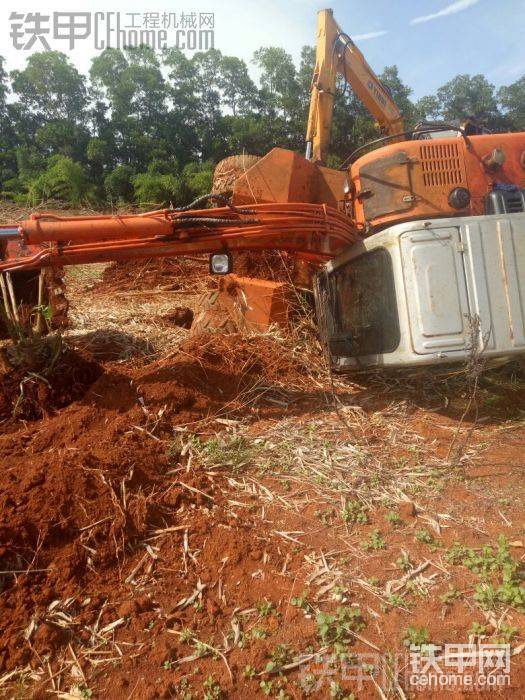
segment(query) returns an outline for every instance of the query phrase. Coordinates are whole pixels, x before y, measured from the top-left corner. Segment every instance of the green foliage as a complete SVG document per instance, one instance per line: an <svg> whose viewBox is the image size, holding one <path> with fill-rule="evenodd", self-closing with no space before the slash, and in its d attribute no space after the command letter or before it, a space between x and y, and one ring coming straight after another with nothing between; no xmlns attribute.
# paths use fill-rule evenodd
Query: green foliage
<svg viewBox="0 0 525 700"><path fill-rule="evenodd" d="M342 518L345 523L353 523L366 524L368 521L368 514L367 516L368 509L366 505L356 499L352 501L348 501L342 511Z"/></svg>
<svg viewBox="0 0 525 700"><path fill-rule="evenodd" d="M95 203L136 202L142 204L182 204L211 190L213 165L226 156L244 152L264 155L275 145L303 152L315 52L313 46L303 46L298 67L282 47L260 47L252 57L259 77L256 85L244 61L214 49L187 57L174 47L157 54L147 46L105 49L92 60L89 77L81 75L64 53L49 51L30 54L24 68L7 73L0 56L0 193L16 201L34 203L51 196L76 206L88 196ZM461 120L473 114L494 130L525 130L525 77L497 90L483 75L458 75L432 94L415 102L396 65L387 67L378 75L401 109L408 128L421 119ZM329 167L338 167L349 152L380 135L374 120L340 76L335 94L332 143L328 160ZM59 156L70 160L54 161Z"/></svg>
<svg viewBox="0 0 525 700"><path fill-rule="evenodd" d="M409 626L403 633L402 638L403 644L408 647L413 645L419 647L428 645L430 641L430 634L427 628L420 628L413 626Z"/></svg>
<svg viewBox="0 0 525 700"><path fill-rule="evenodd" d="M361 547L367 551L374 551L384 549L386 548L386 543L379 530L375 528L370 534L369 538L361 542Z"/></svg>
<svg viewBox="0 0 525 700"><path fill-rule="evenodd" d="M241 435L233 435L225 438L217 437L206 441L202 446L201 456L205 464L211 466L230 466L236 472L243 466L250 462L260 451L262 446Z"/></svg>
<svg viewBox="0 0 525 700"><path fill-rule="evenodd" d="M282 643L277 645L272 651L270 657L271 660L267 663L265 671L269 672L274 672L292 661L292 656L290 646Z"/></svg>
<svg viewBox="0 0 525 700"><path fill-rule="evenodd" d="M394 511L389 511L385 516L385 518L390 524L394 528L399 526L401 522L401 519L398 513Z"/></svg>
<svg viewBox="0 0 525 700"><path fill-rule="evenodd" d="M198 163L189 163L184 168L182 174L186 187L189 191L190 198L193 199L212 191L212 184L214 167L212 161L208 161L202 164Z"/></svg>
<svg viewBox="0 0 525 700"><path fill-rule="evenodd" d="M513 607L521 612L525 612L525 569L522 563L515 560L510 553L509 545L504 535L500 535L496 546L485 545L479 551L456 542L446 556L449 562L456 565L462 565L479 576L480 582L476 585L474 598L482 608L492 610L501 605L507 605Z"/></svg>
<svg viewBox="0 0 525 700"><path fill-rule="evenodd" d="M505 116L509 119L511 128L518 131L525 131L525 75L511 85L502 87L498 92L498 97L504 112Z"/></svg>
<svg viewBox="0 0 525 700"><path fill-rule="evenodd" d="M46 51L31 54L28 58L26 67L22 70L15 70L11 72L12 89L23 106L25 112L29 111L41 123L47 122L51 120L64 120L75 123L80 123L86 119L87 96L85 79L71 63L64 53L56 51Z"/></svg>
<svg viewBox="0 0 525 700"><path fill-rule="evenodd" d="M353 693L345 694L345 693L339 683L335 681L330 681L330 698L333 698L335 700L355 700L355 696Z"/></svg>
<svg viewBox="0 0 525 700"><path fill-rule="evenodd" d="M87 178L85 170L81 164L74 161L68 156L55 155L48 159L46 171L28 182L28 199L32 206L48 199L55 199L64 201L74 206L80 205L88 196L91 187Z"/></svg>
<svg viewBox="0 0 525 700"><path fill-rule="evenodd" d="M497 635L495 639L495 643L504 644L510 644L519 633L520 631L518 627L502 623L499 627Z"/></svg>
<svg viewBox="0 0 525 700"><path fill-rule="evenodd" d="M167 205L172 204L177 205L182 204L183 182L178 176L170 174L164 174L153 171L147 171L147 172L135 174L132 178L135 199L140 204L163 204Z"/></svg>
<svg viewBox="0 0 525 700"><path fill-rule="evenodd" d="M308 591L304 590L300 596L290 598L290 604L295 607L299 607L307 613L311 612L313 609L311 605L308 600Z"/></svg>
<svg viewBox="0 0 525 700"><path fill-rule="evenodd" d="M440 596L441 602L446 605L449 605L460 597L461 597L461 593L453 586L450 584L448 589L445 593Z"/></svg>
<svg viewBox="0 0 525 700"><path fill-rule="evenodd" d="M486 636L488 632L489 628L488 626L480 623L474 620L468 632L469 636L475 636L477 637L482 636Z"/></svg>
<svg viewBox="0 0 525 700"><path fill-rule="evenodd" d="M274 604L266 599L256 602L256 607L258 611L261 618L267 618L271 615L276 615L278 614Z"/></svg>
<svg viewBox="0 0 525 700"><path fill-rule="evenodd" d="M223 696L223 692L219 683L211 675L207 677L204 683L204 700L220 700Z"/></svg>
<svg viewBox="0 0 525 700"><path fill-rule="evenodd" d="M366 625L361 611L359 607L345 606L339 606L335 614L323 612L319 612L316 617L318 635L322 644L331 646L336 654L343 655L346 653L346 647L353 642L354 637L353 633L361 631Z"/></svg>
<svg viewBox="0 0 525 700"><path fill-rule="evenodd" d="M104 179L104 187L109 201L132 201L134 192L133 183L134 171L129 165L120 165L106 175Z"/></svg>
<svg viewBox="0 0 525 700"><path fill-rule="evenodd" d="M393 594L386 594L386 603L382 603L381 607L384 612L386 612L391 608L397 607L400 608L410 608L414 605L408 601L404 599L402 595L395 593Z"/></svg>
<svg viewBox="0 0 525 700"><path fill-rule="evenodd" d="M438 541L434 537L431 532L426 529L422 528L415 531L414 535L416 540L422 543L427 544L432 548L435 548L439 546Z"/></svg>

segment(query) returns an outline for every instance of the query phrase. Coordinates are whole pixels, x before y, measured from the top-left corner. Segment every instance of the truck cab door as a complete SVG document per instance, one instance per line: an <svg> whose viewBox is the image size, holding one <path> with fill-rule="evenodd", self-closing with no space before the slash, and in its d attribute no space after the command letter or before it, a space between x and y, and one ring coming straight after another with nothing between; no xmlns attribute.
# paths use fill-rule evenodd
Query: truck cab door
<svg viewBox="0 0 525 700"><path fill-rule="evenodd" d="M465 274L462 256L462 246L458 228L452 227L410 231L401 235L399 240L401 249L404 282L412 346L415 353L424 354L465 350L472 341L471 336L472 332Z"/></svg>

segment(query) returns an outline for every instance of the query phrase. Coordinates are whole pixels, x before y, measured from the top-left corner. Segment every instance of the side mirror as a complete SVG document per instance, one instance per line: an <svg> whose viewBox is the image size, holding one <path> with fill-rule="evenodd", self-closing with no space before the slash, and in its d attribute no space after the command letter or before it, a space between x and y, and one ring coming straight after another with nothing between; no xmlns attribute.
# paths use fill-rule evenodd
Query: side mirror
<svg viewBox="0 0 525 700"><path fill-rule="evenodd" d="M230 274L233 270L233 259L231 254L228 252L226 253L215 253L210 255L209 262L210 274L219 275L223 275Z"/></svg>

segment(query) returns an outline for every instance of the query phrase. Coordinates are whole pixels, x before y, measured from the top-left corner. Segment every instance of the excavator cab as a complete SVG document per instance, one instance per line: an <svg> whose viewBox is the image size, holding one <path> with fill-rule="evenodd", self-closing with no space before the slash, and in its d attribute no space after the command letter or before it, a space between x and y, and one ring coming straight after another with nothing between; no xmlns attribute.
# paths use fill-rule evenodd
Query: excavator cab
<svg viewBox="0 0 525 700"><path fill-rule="evenodd" d="M316 277L314 287L319 328L326 355L333 369L343 371L380 366L394 368L463 362L481 354L488 360L505 360L525 353L525 300L522 283L525 278L525 213L480 217L472 216L408 222L395 225L356 244L327 264Z"/></svg>

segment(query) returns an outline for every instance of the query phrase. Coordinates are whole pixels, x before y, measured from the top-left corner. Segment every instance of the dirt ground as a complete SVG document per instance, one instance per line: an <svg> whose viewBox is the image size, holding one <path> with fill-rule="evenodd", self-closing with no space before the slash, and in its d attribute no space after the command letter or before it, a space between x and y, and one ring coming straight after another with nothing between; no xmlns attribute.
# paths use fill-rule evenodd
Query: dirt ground
<svg viewBox="0 0 525 700"><path fill-rule="evenodd" d="M195 259L73 268L66 273L71 323L61 342L59 362L47 377L7 373L0 384L0 696L11 698L306 698L522 698L525 693L525 601L524 436L525 385L522 367L510 366L483 374L477 383L460 373L442 378L419 374L329 377L307 319L289 334L190 336L187 326L198 297L212 285L205 260ZM453 672L452 645L471 643L478 652L484 644L510 644L510 673L501 677L491 665L489 677L506 682L500 687L416 687L409 645L423 645L423 659Z"/></svg>

